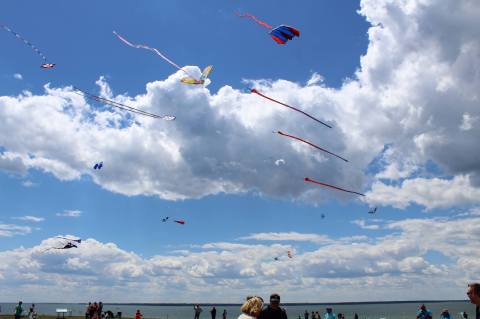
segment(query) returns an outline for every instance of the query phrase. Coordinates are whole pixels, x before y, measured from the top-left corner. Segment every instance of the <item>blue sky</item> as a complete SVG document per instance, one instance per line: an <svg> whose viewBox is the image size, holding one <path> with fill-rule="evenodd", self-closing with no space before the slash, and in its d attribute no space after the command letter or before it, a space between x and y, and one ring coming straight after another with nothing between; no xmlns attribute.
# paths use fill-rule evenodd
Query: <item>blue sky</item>
<svg viewBox="0 0 480 319"><path fill-rule="evenodd" d="M449 242L430 241L416 246L422 235L412 225L455 232L456 227L473 223L478 217L478 167L467 158L450 156L463 149L478 154L478 112L474 96L476 79L471 80L462 63L473 58L476 46L469 41L473 25L456 21L451 28L467 35L455 59L441 53L450 46L441 34L424 32L432 14L445 18L446 7L432 3L424 7L389 1L302 1L301 5L273 1L161 1L83 1L79 3L2 1L0 11L6 13L0 20L37 46L57 66L51 70L39 69L40 59L22 43L2 30L0 57L0 108L4 109L0 145L0 260L21 254L19 247L25 247L39 269L26 270L35 275L16 274L13 268L0 269L0 281L9 286L52 285L49 275L77 270L79 276L93 276L88 269L97 267L99 289L86 292L101 297L103 280L123 290L133 278L142 282L154 273L173 271L190 277L144 287L153 294L172 288L171 301L188 301L203 294L191 285L238 287L238 298L250 288L263 294L273 289L288 294L291 301L301 301L327 281L337 288L319 294L321 300L356 299L342 290L342 280L351 278L365 291L360 300L411 298L405 289L412 289L441 273L451 273L450 281L461 282L462 258ZM146 108L151 112L176 114L176 122L151 122L109 110L93 102L74 100L71 84L96 93L103 87L106 97ZM127 47L112 34L113 29L131 41L155 47L180 65L195 69L214 64L211 82L206 88L182 86L177 79L183 75L151 52ZM333 123L331 132L244 91L253 84L267 94L288 101ZM272 25L289 24L299 29L302 35L282 47L269 38L268 30L247 19L237 18L235 12L249 12ZM285 128L287 132L299 134L348 157L352 161L344 165L268 132ZM73 235L87 240L84 251L38 255L40 248L58 244L57 235ZM305 175L368 194L361 199L303 183ZM271 264L275 255L284 253L294 249L299 265ZM450 288L430 293L429 298L460 298L463 291ZM47 301L78 301L71 290L46 295ZM94 248L115 261L95 266L99 258L91 255ZM186 225L160 223L165 215L186 219ZM276 274L279 281L263 287L259 282ZM20 287L4 297L12 301L24 292ZM101 160L106 162L102 171L93 171L90 166ZM26 294L33 300L41 299L39 289ZM227 301L220 290L211 300ZM380 207L376 216L367 213L372 206ZM114 301L129 301L112 291ZM462 106L455 109L446 101L455 101ZM304 295L290 291L303 286ZM78 216L61 216L74 210ZM426 60L431 67L420 71ZM257 268L248 266L250 257ZM118 276L101 275L118 271ZM421 288L416 296L424 296Z"/></svg>

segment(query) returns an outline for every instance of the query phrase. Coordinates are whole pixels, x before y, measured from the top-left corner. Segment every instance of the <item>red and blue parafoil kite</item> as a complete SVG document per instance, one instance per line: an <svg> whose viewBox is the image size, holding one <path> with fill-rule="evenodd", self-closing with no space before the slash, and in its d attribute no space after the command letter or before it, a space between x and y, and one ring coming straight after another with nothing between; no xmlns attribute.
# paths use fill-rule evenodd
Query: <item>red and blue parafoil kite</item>
<svg viewBox="0 0 480 319"><path fill-rule="evenodd" d="M288 40L292 40L295 36L297 37L301 36L299 30L293 27L285 25L281 25L274 28L270 25L258 19L254 16L252 14L248 13L241 15L237 13L238 16L242 18L249 18L266 28L271 30L269 33L273 40L280 44L285 44Z"/></svg>

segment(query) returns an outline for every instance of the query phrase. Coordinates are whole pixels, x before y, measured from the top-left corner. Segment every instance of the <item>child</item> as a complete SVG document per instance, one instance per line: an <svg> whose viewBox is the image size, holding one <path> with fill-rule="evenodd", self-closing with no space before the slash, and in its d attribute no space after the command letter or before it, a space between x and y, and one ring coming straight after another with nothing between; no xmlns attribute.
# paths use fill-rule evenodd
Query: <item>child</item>
<svg viewBox="0 0 480 319"><path fill-rule="evenodd" d="M136 312L135 317L135 319L142 319L142 315L143 316L140 311L139 308Z"/></svg>

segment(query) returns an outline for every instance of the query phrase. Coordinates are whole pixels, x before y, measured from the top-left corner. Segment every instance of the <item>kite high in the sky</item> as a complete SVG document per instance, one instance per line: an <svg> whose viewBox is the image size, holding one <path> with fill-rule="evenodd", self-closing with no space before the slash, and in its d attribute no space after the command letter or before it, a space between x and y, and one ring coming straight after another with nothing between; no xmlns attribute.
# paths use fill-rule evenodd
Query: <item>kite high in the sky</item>
<svg viewBox="0 0 480 319"><path fill-rule="evenodd" d="M70 242L75 242L79 244L82 242L82 239L75 239L59 236L55 237L57 238L66 240Z"/></svg>
<svg viewBox="0 0 480 319"><path fill-rule="evenodd" d="M332 185L314 180L307 177L306 177L303 179L307 182L309 182L323 186L338 190L345 192L356 194L362 196L367 196L361 193L349 190Z"/></svg>
<svg viewBox="0 0 480 319"><path fill-rule="evenodd" d="M73 87L76 93L85 97L107 105L109 105L121 109L137 114L149 117L171 121L176 119L176 117L171 115L159 115L151 113L123 104L91 94L76 87Z"/></svg>
<svg viewBox="0 0 480 319"><path fill-rule="evenodd" d="M208 65L203 71L201 76L198 80L194 78L189 77L185 77L181 79L181 82L187 84L202 85L206 82L205 81L213 69L213 67L212 65Z"/></svg>
<svg viewBox="0 0 480 319"><path fill-rule="evenodd" d="M284 133L280 131L276 131L278 132L273 132L280 135L294 139L300 141L313 147L316 148L321 151L325 152L338 158L346 162L348 162L348 160L338 155L320 147L308 141L298 137Z"/></svg>
<svg viewBox="0 0 480 319"><path fill-rule="evenodd" d="M94 170L98 170L96 169L100 170L103 166L103 160L102 162L96 163L95 164L93 167Z"/></svg>
<svg viewBox="0 0 480 319"><path fill-rule="evenodd" d="M289 259L293 258L293 254L291 250L288 250L287 252L287 256ZM277 261L281 260L284 255L282 253L282 255L274 257L274 260Z"/></svg>
<svg viewBox="0 0 480 319"><path fill-rule="evenodd" d="M58 247L52 247L48 248L43 251L44 252L51 250L64 250L74 248L78 248L78 246L71 242L68 242L62 246Z"/></svg>
<svg viewBox="0 0 480 319"><path fill-rule="evenodd" d="M185 220L181 219L173 219L168 216L167 216L163 218L162 219L161 221L165 223L171 221L175 223L177 223L183 225L186 223Z"/></svg>
<svg viewBox="0 0 480 319"><path fill-rule="evenodd" d="M374 208L369 210L368 213L371 214L376 214L377 210L377 207Z"/></svg>
<svg viewBox="0 0 480 319"><path fill-rule="evenodd" d="M185 73L189 77L193 79L197 79L191 75L184 69L179 66L174 62L168 58L157 49L156 48L152 48L146 45L134 44L129 41L124 37L118 34L117 32L113 31L114 34L123 42L129 46L134 48L141 49L145 49L155 53L167 62L179 70L180 70Z"/></svg>
<svg viewBox="0 0 480 319"><path fill-rule="evenodd" d="M40 64L42 68L52 68L56 65L53 63L49 63L45 55L35 46L30 42L24 38L18 33L14 31L7 26L2 24L0 24L1 29L2 28L13 35L20 40L31 49L36 53L43 59L44 63Z"/></svg>
<svg viewBox="0 0 480 319"><path fill-rule="evenodd" d="M260 25L266 28L271 30L269 33L273 40L279 44L285 44L288 40L292 40L295 36L298 37L300 36L300 32L296 28L289 26L285 25L281 25L274 28L270 25L260 20L251 14L247 13L242 15L238 13L236 14L242 18L247 18L251 19Z"/></svg>
<svg viewBox="0 0 480 319"><path fill-rule="evenodd" d="M253 88L249 91L256 94L262 97L274 102L291 109L303 114L308 117L314 120L319 123L324 125L329 128L331 128L333 127L321 121L307 113L297 108L286 104L274 99L267 96L261 93L257 90L254 88Z"/></svg>

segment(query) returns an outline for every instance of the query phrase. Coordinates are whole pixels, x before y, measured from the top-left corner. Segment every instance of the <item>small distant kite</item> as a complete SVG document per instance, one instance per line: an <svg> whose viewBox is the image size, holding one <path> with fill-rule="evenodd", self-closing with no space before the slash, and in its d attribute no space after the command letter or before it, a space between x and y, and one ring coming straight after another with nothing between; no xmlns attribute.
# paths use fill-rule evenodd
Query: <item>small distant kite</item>
<svg viewBox="0 0 480 319"><path fill-rule="evenodd" d="M324 219L325 218L325 214L322 213L321 215L321 219Z"/></svg>
<svg viewBox="0 0 480 319"><path fill-rule="evenodd" d="M289 259L293 258L293 254L292 254L291 250L288 250L287 252L287 256ZM284 255L275 257L274 258L275 261L279 261L282 257Z"/></svg>
<svg viewBox="0 0 480 319"><path fill-rule="evenodd" d="M29 47L42 58L44 62L41 66L41 67L46 69L51 68L52 68L56 65L53 63L49 63L45 55L35 46L30 42L24 38L19 34L11 29L7 26L2 24L0 24L1 29L2 28L13 35L20 40L26 45Z"/></svg>
<svg viewBox="0 0 480 319"><path fill-rule="evenodd" d="M159 51L158 49L149 47L149 46L137 44L134 44L130 42L124 37L118 34L117 32L113 31L114 35L119 39L126 44L131 47L139 49L145 49L155 53L167 62L179 70L180 70L185 73L189 77L193 79L195 79L196 78L191 75L184 69L179 66Z"/></svg>
<svg viewBox="0 0 480 319"><path fill-rule="evenodd" d="M332 185L317 181L311 179L307 177L306 177L303 179L307 182L309 182L323 186L338 190L345 192L356 194L362 196L367 196L361 193L349 190Z"/></svg>
<svg viewBox="0 0 480 319"><path fill-rule="evenodd" d="M171 220L173 222L183 225L186 223L185 220L181 219L172 219L168 216L165 217L161 219L163 220L160 220L164 223L169 222Z"/></svg>
<svg viewBox="0 0 480 319"><path fill-rule="evenodd" d="M70 242L75 242L79 244L82 242L82 239L74 239L65 237L57 236L56 238L67 240Z"/></svg>
<svg viewBox="0 0 480 319"><path fill-rule="evenodd" d="M137 114L149 117L166 120L167 121L171 121L176 119L176 117L171 115L164 115L162 116L151 113L135 108L107 99L100 97L84 91L76 87L72 87L76 91L74 93L96 101L105 104Z"/></svg>
<svg viewBox="0 0 480 319"><path fill-rule="evenodd" d="M103 166L103 160L102 162L96 163L93 167L94 170L98 170L96 169L100 170Z"/></svg>
<svg viewBox="0 0 480 319"><path fill-rule="evenodd" d="M377 207L374 208L369 210L368 213L369 214L376 214L377 210Z"/></svg>
<svg viewBox="0 0 480 319"><path fill-rule="evenodd" d="M274 28L270 25L256 18L256 17L249 13L242 15L238 13L236 14L241 18L249 18L266 28L271 30L269 33L273 40L280 44L285 44L288 40L292 40L295 36L297 37L301 36L299 30L290 26L284 25L279 26Z"/></svg>
<svg viewBox="0 0 480 319"><path fill-rule="evenodd" d="M56 247L52 247L48 248L43 251L44 252L51 250L64 250L73 248L77 248L79 247L75 244L71 242L67 242L64 246Z"/></svg>
<svg viewBox="0 0 480 319"><path fill-rule="evenodd" d="M321 151L325 152L338 158L346 162L348 162L348 160L338 155L320 147L308 141L298 137L284 133L280 131L276 131L278 132L273 132L280 135L294 139L300 141L313 147L316 148Z"/></svg>
<svg viewBox="0 0 480 319"><path fill-rule="evenodd" d="M211 72L212 72L213 68L213 66L212 65L208 65L203 71L201 76L199 80L189 77L185 77L181 79L181 82L186 84L203 85Z"/></svg>
<svg viewBox="0 0 480 319"><path fill-rule="evenodd" d="M281 102L271 98L259 92L254 88L253 88L249 91L252 93L254 93L262 97L279 104L296 111L303 114L308 117L316 121L317 122L322 124L328 127L328 128L332 128L333 127L319 120L307 113L299 109Z"/></svg>

